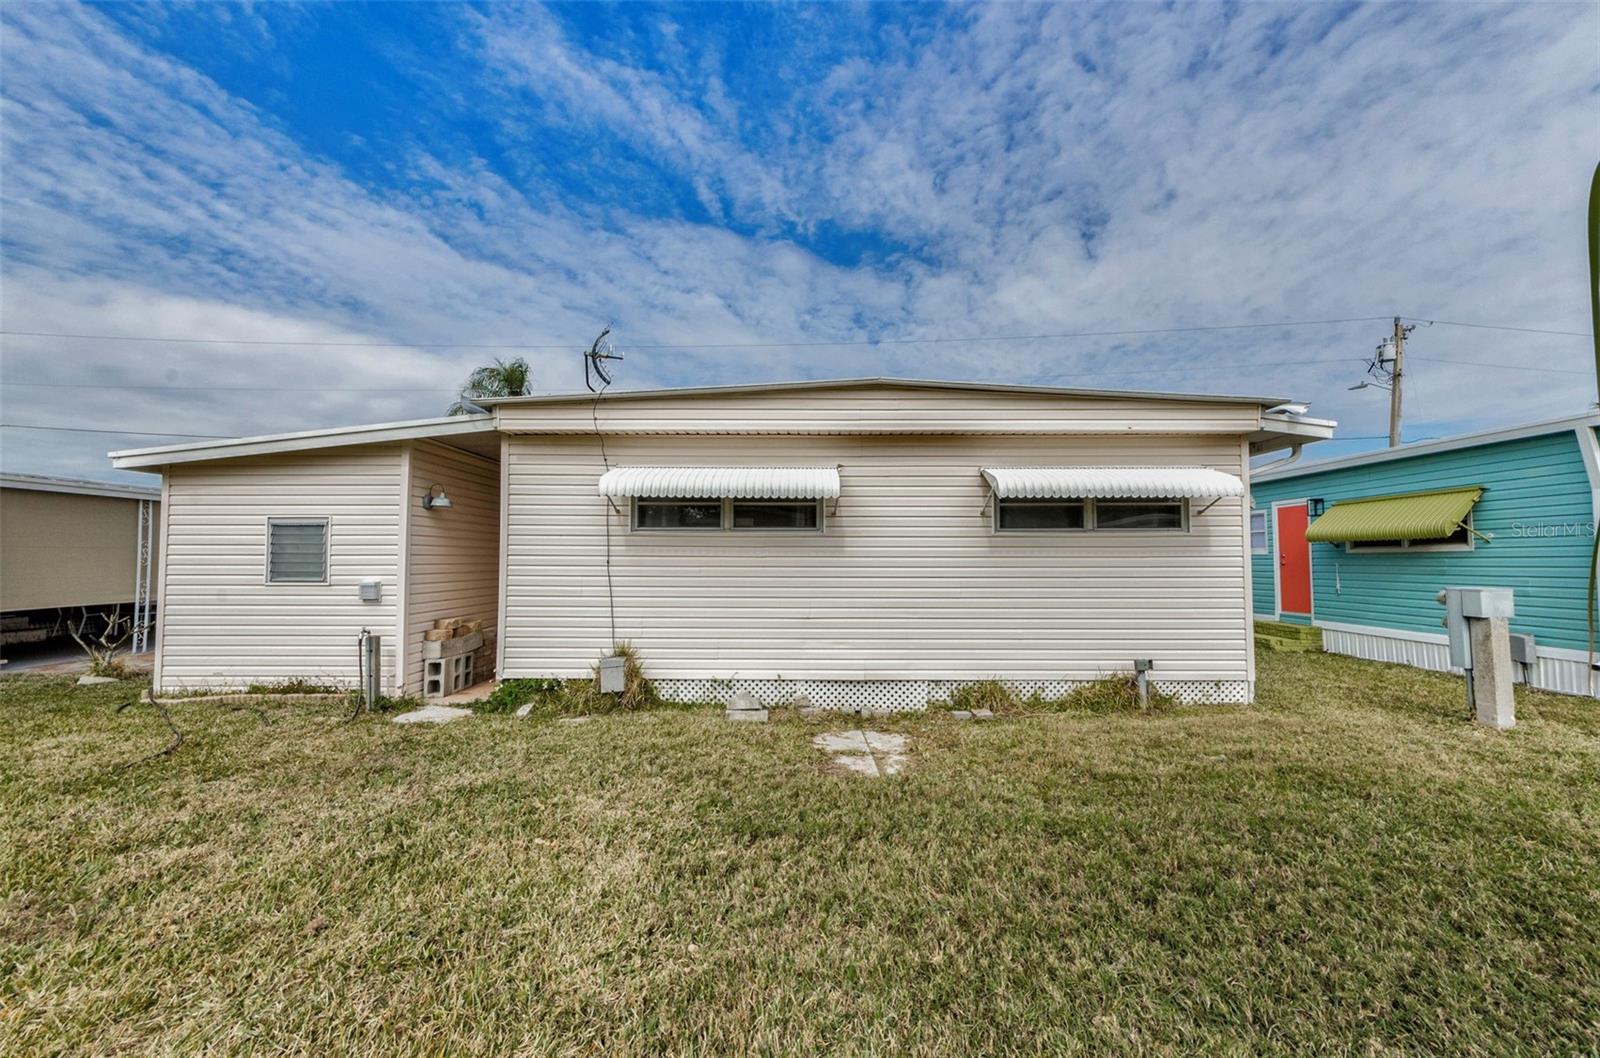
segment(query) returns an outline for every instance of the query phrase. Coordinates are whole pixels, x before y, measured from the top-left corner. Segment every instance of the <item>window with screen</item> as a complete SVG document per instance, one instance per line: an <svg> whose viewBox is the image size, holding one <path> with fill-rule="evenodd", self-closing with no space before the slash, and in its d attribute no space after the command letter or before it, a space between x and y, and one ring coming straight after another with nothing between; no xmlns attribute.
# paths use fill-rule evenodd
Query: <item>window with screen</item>
<svg viewBox="0 0 1600 1058"><path fill-rule="evenodd" d="M996 499L994 529L1001 532L1032 532L1148 530L1182 530L1187 527L1186 500L1035 499Z"/></svg>
<svg viewBox="0 0 1600 1058"><path fill-rule="evenodd" d="M1050 500L1044 501L1005 499L997 501L997 515L996 528L1002 531L1059 531L1082 530L1088 527L1088 502L1081 500Z"/></svg>
<svg viewBox="0 0 1600 1058"><path fill-rule="evenodd" d="M1098 530L1182 529L1184 525L1184 502L1180 500L1096 500L1094 504L1094 527Z"/></svg>
<svg viewBox="0 0 1600 1058"><path fill-rule="evenodd" d="M1269 512L1264 510L1251 511L1250 520L1250 542L1252 553L1259 554L1267 554L1270 550L1270 521Z"/></svg>
<svg viewBox="0 0 1600 1058"><path fill-rule="evenodd" d="M634 503L633 529L638 530L766 530L813 531L822 529L821 503L815 500L677 499L638 498Z"/></svg>
<svg viewBox="0 0 1600 1058"><path fill-rule="evenodd" d="M813 530L819 527L819 504L815 501L788 502L780 501L736 501L731 502L731 515L730 528L736 529Z"/></svg>
<svg viewBox="0 0 1600 1058"><path fill-rule="evenodd" d="M638 529L681 530L719 530L722 526L722 501L717 499L664 499L642 498L635 502L634 527Z"/></svg>
<svg viewBox="0 0 1600 1058"><path fill-rule="evenodd" d="M325 583L328 578L328 523L326 519L270 519L268 525L267 579L269 583Z"/></svg>

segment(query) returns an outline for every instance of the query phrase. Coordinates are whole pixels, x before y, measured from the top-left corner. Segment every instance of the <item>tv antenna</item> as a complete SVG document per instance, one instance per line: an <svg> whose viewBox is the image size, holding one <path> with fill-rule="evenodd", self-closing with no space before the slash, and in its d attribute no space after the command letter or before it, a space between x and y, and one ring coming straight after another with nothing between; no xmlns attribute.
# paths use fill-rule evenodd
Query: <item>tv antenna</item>
<svg viewBox="0 0 1600 1058"><path fill-rule="evenodd" d="M612 377L604 361L625 359L622 355L615 353L609 338L612 328L608 325L598 335L584 355L586 388L593 393L599 393L612 384Z"/></svg>

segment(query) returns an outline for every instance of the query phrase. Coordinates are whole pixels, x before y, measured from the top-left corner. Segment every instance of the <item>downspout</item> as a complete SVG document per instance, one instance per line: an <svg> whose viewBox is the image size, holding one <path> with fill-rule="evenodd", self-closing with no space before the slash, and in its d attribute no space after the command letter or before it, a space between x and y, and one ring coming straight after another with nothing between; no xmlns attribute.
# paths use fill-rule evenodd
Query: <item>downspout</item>
<svg viewBox="0 0 1600 1058"><path fill-rule="evenodd" d="M1285 458L1250 469L1252 476L1258 473L1290 465L1299 459L1303 451L1304 443L1296 443L1291 446L1290 454Z"/></svg>

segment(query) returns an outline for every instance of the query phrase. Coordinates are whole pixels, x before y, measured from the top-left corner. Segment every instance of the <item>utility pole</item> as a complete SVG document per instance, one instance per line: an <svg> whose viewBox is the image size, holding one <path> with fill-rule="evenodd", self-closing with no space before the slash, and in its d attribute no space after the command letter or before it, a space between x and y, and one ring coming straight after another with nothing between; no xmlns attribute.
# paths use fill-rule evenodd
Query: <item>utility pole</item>
<svg viewBox="0 0 1600 1058"><path fill-rule="evenodd" d="M1407 336L1415 327L1403 325L1402 318L1397 316L1393 320L1393 356L1389 434L1389 447L1396 447L1401 444L1402 422L1402 396L1404 343Z"/></svg>

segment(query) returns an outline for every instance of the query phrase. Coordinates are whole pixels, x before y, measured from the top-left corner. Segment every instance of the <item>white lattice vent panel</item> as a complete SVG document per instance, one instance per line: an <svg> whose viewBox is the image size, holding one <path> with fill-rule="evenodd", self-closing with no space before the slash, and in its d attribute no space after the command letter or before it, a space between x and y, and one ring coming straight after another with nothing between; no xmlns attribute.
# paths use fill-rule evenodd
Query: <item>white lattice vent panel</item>
<svg viewBox="0 0 1600 1058"><path fill-rule="evenodd" d="M654 681L661 695L670 701L725 703L737 692L746 691L768 706L784 706L803 695L818 708L852 711L864 709L894 712L924 711L931 702L944 701L955 691L975 681L939 680L899 680L857 681L837 680L665 679ZM1252 700L1251 685L1246 681L1154 681L1152 685L1187 704L1240 704ZM1037 693L1048 698L1058 698L1089 682L1059 679L1001 681L1021 698Z"/></svg>

